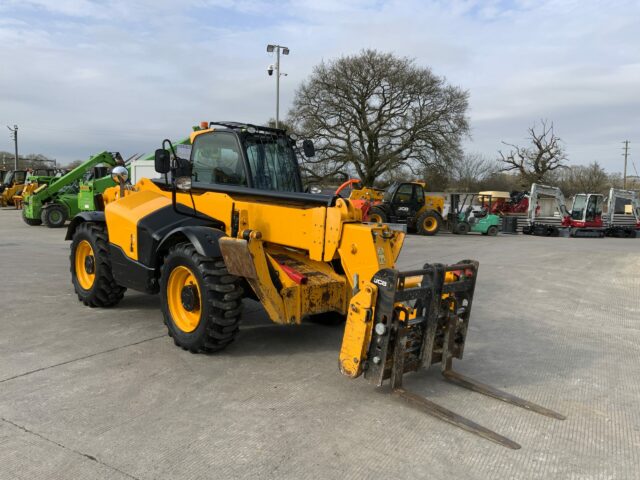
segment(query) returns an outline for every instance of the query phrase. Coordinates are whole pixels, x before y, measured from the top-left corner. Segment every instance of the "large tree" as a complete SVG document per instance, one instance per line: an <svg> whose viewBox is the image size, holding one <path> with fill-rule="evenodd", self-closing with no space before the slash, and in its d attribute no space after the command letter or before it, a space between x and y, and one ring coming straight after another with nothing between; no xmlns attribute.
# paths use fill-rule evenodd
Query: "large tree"
<svg viewBox="0 0 640 480"><path fill-rule="evenodd" d="M566 167L567 156L560 138L555 135L553 123L542 120L539 127L535 124L528 129L528 135L531 145L523 147L502 141L502 143L511 149L505 153L499 150L500 160L503 164L502 171L514 171L519 174L524 186L536 182L542 182L555 170Z"/></svg>
<svg viewBox="0 0 640 480"><path fill-rule="evenodd" d="M301 84L296 92L290 118L299 134L314 139L318 153L315 159L304 161L303 168L306 175L315 179L340 172L357 174L366 185L373 185L376 179L388 172L406 168L415 175L424 166L446 162L461 154L460 142L469 129L466 113L468 105L468 92L447 83L445 79L434 75L429 68L419 66L411 59L373 50L365 50L356 55L346 56L317 65L309 79Z"/></svg>

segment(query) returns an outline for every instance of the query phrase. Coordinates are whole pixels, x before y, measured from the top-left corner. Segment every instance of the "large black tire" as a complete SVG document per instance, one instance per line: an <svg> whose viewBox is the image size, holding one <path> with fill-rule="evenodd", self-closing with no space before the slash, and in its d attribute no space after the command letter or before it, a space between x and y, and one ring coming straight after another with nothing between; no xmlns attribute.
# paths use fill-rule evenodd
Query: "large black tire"
<svg viewBox="0 0 640 480"><path fill-rule="evenodd" d="M437 234L440 229L442 221L440 215L436 211L428 210L424 212L417 218L416 225L417 232L422 235L428 236L432 236Z"/></svg>
<svg viewBox="0 0 640 480"><path fill-rule="evenodd" d="M86 222L81 224L76 228L71 244L70 267L72 283L80 301L90 307L111 307L115 305L123 298L126 288L117 284L114 279L110 262L107 230L104 224ZM90 247L92 255L86 255L87 243ZM92 274L92 282L89 282Z"/></svg>
<svg viewBox="0 0 640 480"><path fill-rule="evenodd" d="M26 217L25 210L23 206L22 213L22 218L25 223L30 226L37 226L42 224L42 223L41 219L34 219Z"/></svg>
<svg viewBox="0 0 640 480"><path fill-rule="evenodd" d="M497 236L499 230L497 226L493 225L487 229L487 230L486 234L489 236Z"/></svg>
<svg viewBox="0 0 640 480"><path fill-rule="evenodd" d="M387 218L387 214L385 210L379 207L372 207L368 214L368 221L376 223L386 223L388 219Z"/></svg>
<svg viewBox="0 0 640 480"><path fill-rule="evenodd" d="M44 207L42 210L41 216L42 224L50 228L59 228L63 227L68 217L67 210L63 205L56 204L52 204Z"/></svg>
<svg viewBox="0 0 640 480"><path fill-rule="evenodd" d="M455 233L465 235L469 233L470 229L470 225L466 222L461 222L457 224Z"/></svg>
<svg viewBox="0 0 640 480"><path fill-rule="evenodd" d="M242 306L243 289L240 285L241 279L229 274L222 257L212 258L200 255L190 243L181 243L171 248L166 257L161 270L160 291L162 311L169 335L173 338L176 345L195 353L203 352L209 353L221 350L233 341L238 332ZM180 302L176 302L175 289L179 284L178 276L187 270L195 282L186 282L181 289ZM177 315L197 315L197 323L189 330L185 321L173 316L172 311ZM175 270L176 280L171 276Z"/></svg>

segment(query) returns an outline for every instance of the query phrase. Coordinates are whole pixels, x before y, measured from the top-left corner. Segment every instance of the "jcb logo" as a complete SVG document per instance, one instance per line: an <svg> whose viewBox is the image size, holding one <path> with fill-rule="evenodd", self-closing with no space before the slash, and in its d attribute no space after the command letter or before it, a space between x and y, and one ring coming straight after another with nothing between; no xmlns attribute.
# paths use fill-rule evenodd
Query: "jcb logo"
<svg viewBox="0 0 640 480"><path fill-rule="evenodd" d="M373 283L383 287L387 287L388 286L388 282L384 280L378 278L374 278L373 281Z"/></svg>

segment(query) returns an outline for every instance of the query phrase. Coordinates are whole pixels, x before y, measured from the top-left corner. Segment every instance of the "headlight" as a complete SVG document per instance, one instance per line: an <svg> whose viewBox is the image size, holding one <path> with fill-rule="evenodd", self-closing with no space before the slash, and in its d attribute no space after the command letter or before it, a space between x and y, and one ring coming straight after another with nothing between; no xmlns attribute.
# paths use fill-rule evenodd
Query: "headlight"
<svg viewBox="0 0 640 480"><path fill-rule="evenodd" d="M184 176L182 177L177 177L176 180L176 185L177 189L184 191L186 191L190 190L192 185L192 181L191 177Z"/></svg>

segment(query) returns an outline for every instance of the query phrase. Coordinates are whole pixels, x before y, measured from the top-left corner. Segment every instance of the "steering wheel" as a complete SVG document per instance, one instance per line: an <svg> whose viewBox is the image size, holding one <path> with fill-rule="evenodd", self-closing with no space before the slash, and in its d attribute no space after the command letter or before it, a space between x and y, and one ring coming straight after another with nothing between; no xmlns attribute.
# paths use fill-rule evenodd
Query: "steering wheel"
<svg viewBox="0 0 640 480"><path fill-rule="evenodd" d="M350 179L346 181L337 188L335 192L335 195L339 195L341 191L350 186L358 184L361 185L362 183L360 179L357 179L353 178L355 179Z"/></svg>

